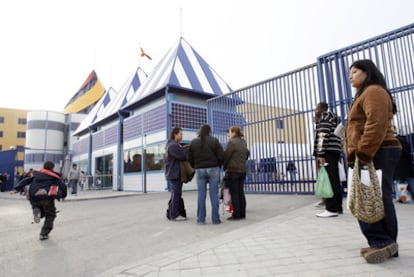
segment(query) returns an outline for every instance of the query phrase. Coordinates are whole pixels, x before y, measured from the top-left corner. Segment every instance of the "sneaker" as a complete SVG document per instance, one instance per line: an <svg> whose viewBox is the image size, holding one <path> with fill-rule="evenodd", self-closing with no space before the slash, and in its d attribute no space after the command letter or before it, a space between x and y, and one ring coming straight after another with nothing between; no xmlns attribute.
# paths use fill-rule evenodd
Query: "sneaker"
<svg viewBox="0 0 414 277"><path fill-rule="evenodd" d="M172 220L176 221L183 221L187 220L187 218L180 215L178 216Z"/></svg>
<svg viewBox="0 0 414 277"><path fill-rule="evenodd" d="M34 208L33 211L34 221L35 223L39 223L41 219L41 210L38 208Z"/></svg>
<svg viewBox="0 0 414 277"><path fill-rule="evenodd" d="M323 212L315 215L318 217L325 218L331 217L335 217L338 216L338 213L334 212L330 212L326 210Z"/></svg>
<svg viewBox="0 0 414 277"><path fill-rule="evenodd" d="M40 234L39 239L40 240L45 240L49 239L48 235L44 235Z"/></svg>
<svg viewBox="0 0 414 277"><path fill-rule="evenodd" d="M368 250L364 255L365 260L366 258L367 263L375 264L382 263L388 259L389 258L395 255L398 251L398 244L396 243L392 243L382 248L371 248L371 250Z"/></svg>

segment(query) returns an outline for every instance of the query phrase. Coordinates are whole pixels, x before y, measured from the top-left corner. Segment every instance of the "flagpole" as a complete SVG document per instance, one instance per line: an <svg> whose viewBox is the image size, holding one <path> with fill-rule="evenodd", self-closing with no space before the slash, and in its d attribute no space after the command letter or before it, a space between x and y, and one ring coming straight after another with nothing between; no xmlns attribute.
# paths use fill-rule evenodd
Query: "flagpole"
<svg viewBox="0 0 414 277"><path fill-rule="evenodd" d="M180 9L180 37L184 36L183 35L183 22L182 17L183 17L182 13L183 15L183 10L181 6Z"/></svg>
<svg viewBox="0 0 414 277"><path fill-rule="evenodd" d="M93 48L93 64L92 68L95 69L95 65L96 55L96 48Z"/></svg>
<svg viewBox="0 0 414 277"><path fill-rule="evenodd" d="M112 63L110 66L110 86L112 86Z"/></svg>
<svg viewBox="0 0 414 277"><path fill-rule="evenodd" d="M141 60L142 56L140 55L138 55L138 66L141 67L141 62L142 58ZM139 52L141 48L142 48L141 43L140 41L139 44Z"/></svg>

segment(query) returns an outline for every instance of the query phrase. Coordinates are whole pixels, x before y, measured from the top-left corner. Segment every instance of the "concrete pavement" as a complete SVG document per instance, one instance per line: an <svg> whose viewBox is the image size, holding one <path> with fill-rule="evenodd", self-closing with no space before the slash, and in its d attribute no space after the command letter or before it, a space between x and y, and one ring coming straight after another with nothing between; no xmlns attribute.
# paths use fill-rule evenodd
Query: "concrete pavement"
<svg viewBox="0 0 414 277"><path fill-rule="evenodd" d="M364 238L360 232L356 219L345 209L344 214L334 218L318 218L314 215L320 211L311 205L306 206L278 215L267 220L246 225L249 221L249 212L246 220L242 222L225 222L221 224L241 224L240 228L229 232L223 233L213 238L174 249L130 263L121 265L101 273L99 277L144 276L279 276L409 276L414 276L414 205L395 203L399 225L399 258L393 258L381 264L367 264L363 258L359 256L359 248L367 246ZM117 197L140 194L142 193L109 191L80 191L78 196L69 196L66 201L77 201L108 197ZM0 198L25 199L20 196L1 193ZM172 223L165 221L166 225Z"/></svg>
<svg viewBox="0 0 414 277"><path fill-rule="evenodd" d="M414 276L414 205L396 203L397 213L399 224L399 258L393 258L381 264L369 264L359 255L359 248L368 246L359 229L356 219L346 210L343 215L333 218L318 218L314 215L319 211L311 205L269 219L265 221L241 228L206 241L170 251L130 264L119 266L99 275L100 277L143 276L250 276L382 276Z"/></svg>

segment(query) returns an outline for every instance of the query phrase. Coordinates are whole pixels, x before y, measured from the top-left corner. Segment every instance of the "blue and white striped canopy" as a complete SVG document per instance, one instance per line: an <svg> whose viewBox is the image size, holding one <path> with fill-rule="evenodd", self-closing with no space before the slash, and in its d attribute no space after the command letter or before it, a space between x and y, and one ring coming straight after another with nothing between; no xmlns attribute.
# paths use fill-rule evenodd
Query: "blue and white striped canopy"
<svg viewBox="0 0 414 277"><path fill-rule="evenodd" d="M143 69L139 67L127 80L124 84L115 98L111 100L110 104L108 106L102 114L96 118L93 122L94 123L98 122L115 114L129 101L133 98L147 78L147 74L143 70Z"/></svg>
<svg viewBox="0 0 414 277"><path fill-rule="evenodd" d="M119 92L117 93L111 88L107 91L94 107L89 113L87 117L83 120L78 128L75 133L81 132L86 130L92 125L101 121L115 114L120 110L122 106L130 100L138 90L142 83L147 77L147 74L139 67L127 80L124 84Z"/></svg>
<svg viewBox="0 0 414 277"><path fill-rule="evenodd" d="M106 109L110 104L112 100L116 98L117 94L117 92L111 87L110 87L95 105L85 118L82 121L74 133L74 135L75 135L80 132L87 130L95 121L103 115Z"/></svg>
<svg viewBox="0 0 414 277"><path fill-rule="evenodd" d="M214 70L189 44L185 39L181 37L176 45L170 49L164 57L158 64L130 101L123 105L125 107L135 103L139 100L168 86L172 86L177 88L181 88L200 93L210 94L214 96L222 95L233 91L229 86Z"/></svg>

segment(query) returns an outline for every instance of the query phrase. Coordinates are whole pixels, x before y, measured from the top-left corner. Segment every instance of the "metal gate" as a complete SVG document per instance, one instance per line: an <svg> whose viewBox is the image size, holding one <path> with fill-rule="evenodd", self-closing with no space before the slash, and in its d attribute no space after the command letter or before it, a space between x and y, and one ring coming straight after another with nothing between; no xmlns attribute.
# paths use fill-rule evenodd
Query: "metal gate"
<svg viewBox="0 0 414 277"><path fill-rule="evenodd" d="M394 120L400 134L406 135L412 149L414 128L412 107L414 103L414 66L412 62L414 54L414 24L318 57L316 63L264 81L208 101L208 120L214 133L225 146L227 139L227 129L233 125L241 126L251 153L247 162L248 168L244 191L252 193L289 193L313 194L316 175L316 166L313 155L314 129L314 110L318 102L327 102L330 110L336 112L344 122L352 99L352 89L349 83L349 66L354 61L360 59L370 59L374 61L386 78L389 89L394 96L399 110ZM288 166L292 162L298 171L293 175Z"/></svg>

